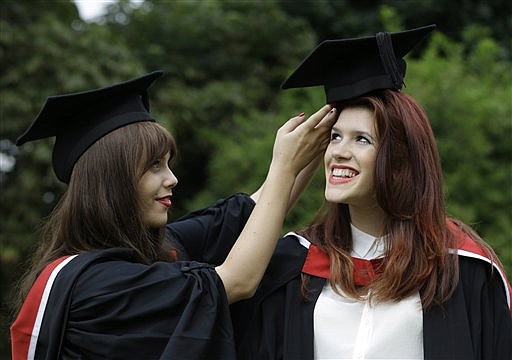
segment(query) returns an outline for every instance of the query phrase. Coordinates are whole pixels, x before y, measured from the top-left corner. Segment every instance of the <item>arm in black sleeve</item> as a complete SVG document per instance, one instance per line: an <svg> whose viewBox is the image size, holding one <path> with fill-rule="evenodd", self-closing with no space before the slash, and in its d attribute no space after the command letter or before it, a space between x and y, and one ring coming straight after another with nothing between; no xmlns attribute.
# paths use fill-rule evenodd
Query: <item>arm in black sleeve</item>
<svg viewBox="0 0 512 360"><path fill-rule="evenodd" d="M168 224L166 228L167 237L175 244L178 249L185 252L185 258L196 261L217 265L222 263L240 234L254 207L254 202L248 195L242 194L236 194L224 199L220 200L212 206L202 209L193 212Z"/></svg>

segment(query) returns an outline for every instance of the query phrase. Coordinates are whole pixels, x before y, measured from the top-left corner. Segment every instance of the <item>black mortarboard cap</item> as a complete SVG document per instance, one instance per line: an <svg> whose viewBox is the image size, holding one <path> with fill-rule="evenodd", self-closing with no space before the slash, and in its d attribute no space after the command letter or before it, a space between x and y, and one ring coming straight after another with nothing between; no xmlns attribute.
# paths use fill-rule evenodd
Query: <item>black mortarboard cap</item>
<svg viewBox="0 0 512 360"><path fill-rule="evenodd" d="M162 75L163 71L155 71L134 79L97 89L81 92L48 97L40 112L26 132L17 139L16 145L20 146L26 142L55 136L52 160L54 170L59 180L65 183L69 182L74 165L81 155L96 141L110 132L128 124L144 121L156 121L149 113L149 103L148 90L154 81Z"/></svg>
<svg viewBox="0 0 512 360"><path fill-rule="evenodd" d="M435 29L436 25L431 25L396 33L381 32L373 36L331 40L324 41L312 51L282 85L283 89L323 85L326 93L326 103L333 103L357 97L374 90L387 89L398 90L402 88L406 70L406 64L403 58L409 52L431 32Z"/></svg>

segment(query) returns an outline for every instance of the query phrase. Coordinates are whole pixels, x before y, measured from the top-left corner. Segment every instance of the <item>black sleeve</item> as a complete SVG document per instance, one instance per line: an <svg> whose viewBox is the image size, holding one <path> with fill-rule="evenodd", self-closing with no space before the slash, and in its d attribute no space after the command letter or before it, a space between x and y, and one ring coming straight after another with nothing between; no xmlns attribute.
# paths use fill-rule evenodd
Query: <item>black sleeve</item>
<svg viewBox="0 0 512 360"><path fill-rule="evenodd" d="M506 296L504 284L497 270L488 263L479 259L464 257L459 257L460 276L459 283L450 299L440 306L435 305L424 312L424 350L425 359L512 359L512 319Z"/></svg>
<svg viewBox="0 0 512 360"><path fill-rule="evenodd" d="M157 263L150 266L120 260L113 261L96 262L80 275L73 289L62 354L64 358L75 358L142 359L167 359L171 358L190 359L233 359L235 349L231 322L226 294L221 280L211 266L193 262Z"/></svg>
<svg viewBox="0 0 512 360"><path fill-rule="evenodd" d="M512 359L512 319L506 296L503 280L497 270L490 265L477 259L466 259L460 262L461 280L463 284L464 296L468 304L469 320L473 342L473 348L476 359Z"/></svg>
<svg viewBox="0 0 512 360"><path fill-rule="evenodd" d="M254 207L254 202L247 194L236 194L228 198L220 200L214 205L191 213L168 224L166 228L167 236L173 243L177 243L178 252L182 248L185 254L182 258L217 265L221 264L224 260L241 232Z"/></svg>

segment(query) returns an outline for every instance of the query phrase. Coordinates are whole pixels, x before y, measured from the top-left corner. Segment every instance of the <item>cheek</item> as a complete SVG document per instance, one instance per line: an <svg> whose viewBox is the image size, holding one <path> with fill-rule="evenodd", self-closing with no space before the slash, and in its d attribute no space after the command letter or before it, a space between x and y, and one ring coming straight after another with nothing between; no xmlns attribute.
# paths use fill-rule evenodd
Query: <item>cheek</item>
<svg viewBox="0 0 512 360"><path fill-rule="evenodd" d="M139 199L143 204L147 204L152 197L154 196L154 191L155 187L154 182L151 176L147 174L143 176L139 182L138 187L138 191L137 195Z"/></svg>
<svg viewBox="0 0 512 360"><path fill-rule="evenodd" d="M329 144L326 149L324 153L324 167L327 168L328 168L331 157L331 144Z"/></svg>
<svg viewBox="0 0 512 360"><path fill-rule="evenodd" d="M368 150L366 153L365 152L363 157L366 167L371 168L373 172L374 167L375 168L377 157L377 150L373 148L372 149L368 149Z"/></svg>
<svg viewBox="0 0 512 360"><path fill-rule="evenodd" d="M369 174L369 179L373 182L371 183L375 182L373 181L375 177L376 159L376 154L371 154L365 162L365 165L367 169L367 173Z"/></svg>

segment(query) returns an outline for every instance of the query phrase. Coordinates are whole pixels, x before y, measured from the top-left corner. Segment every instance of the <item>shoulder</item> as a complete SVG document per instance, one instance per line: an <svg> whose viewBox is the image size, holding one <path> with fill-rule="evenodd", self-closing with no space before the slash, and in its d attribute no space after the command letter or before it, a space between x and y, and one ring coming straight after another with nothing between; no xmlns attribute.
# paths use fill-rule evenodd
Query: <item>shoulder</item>
<svg viewBox="0 0 512 360"><path fill-rule="evenodd" d="M498 286L502 286L508 305L512 313L512 288L504 270L475 240L461 230L456 231L457 249L451 249L451 251L457 254L459 259L459 268L461 284L466 287L481 284L487 284L491 281L499 284Z"/></svg>
<svg viewBox="0 0 512 360"><path fill-rule="evenodd" d="M261 287L265 288L269 286L272 288L287 283L287 282L300 276L301 270L307 255L308 249L300 241L299 237L294 233L289 233L279 239L279 240L266 271L262 283Z"/></svg>
<svg viewBox="0 0 512 360"><path fill-rule="evenodd" d="M259 287L258 294L266 294L300 277L302 267L306 258L308 249L300 243L298 237L293 233L288 233L279 239L276 247Z"/></svg>
<svg viewBox="0 0 512 360"><path fill-rule="evenodd" d="M275 250L273 256L273 262L277 261L281 263L288 263L286 264L295 263L302 267L307 255L310 243L307 239L293 232L289 232L279 239Z"/></svg>

